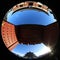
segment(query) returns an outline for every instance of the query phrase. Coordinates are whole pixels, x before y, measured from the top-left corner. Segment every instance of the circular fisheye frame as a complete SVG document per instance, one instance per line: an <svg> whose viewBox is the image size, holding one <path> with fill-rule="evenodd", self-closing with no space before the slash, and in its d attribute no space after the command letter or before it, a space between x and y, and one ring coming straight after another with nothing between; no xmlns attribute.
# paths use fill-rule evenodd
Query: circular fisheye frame
<svg viewBox="0 0 60 60"><path fill-rule="evenodd" d="M11 8L5 15L2 22L1 31L2 38L4 42L4 43L8 49L10 51L16 55L26 59L35 59L45 56L47 54L51 53L57 42L58 36L58 31L59 29L57 20L55 18L54 14L50 12L52 12L52 10L50 9L45 5L39 2L29 1L25 1L27 2L23 2L16 5Z"/></svg>

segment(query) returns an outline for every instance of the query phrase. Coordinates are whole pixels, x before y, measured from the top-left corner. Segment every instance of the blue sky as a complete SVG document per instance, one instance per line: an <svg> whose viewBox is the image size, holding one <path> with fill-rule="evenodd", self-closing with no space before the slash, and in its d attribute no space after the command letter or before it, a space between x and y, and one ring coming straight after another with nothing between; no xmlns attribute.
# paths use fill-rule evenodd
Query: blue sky
<svg viewBox="0 0 60 60"><path fill-rule="evenodd" d="M12 15L13 11L9 12L7 15L7 21L15 25L30 24L34 24L43 25L45 26L50 24L56 22L56 18L55 20L53 14L52 15L49 11L47 15L46 13L42 11L35 10L29 9L31 10L27 9L25 10L21 11L23 10L20 11L20 10L16 12L13 14Z"/></svg>
<svg viewBox="0 0 60 60"><path fill-rule="evenodd" d="M12 51L13 53L18 54L18 55L23 57L27 52L32 52L38 57L47 53L51 52L50 48L46 47L42 42L41 44L29 45L22 44L18 44Z"/></svg>

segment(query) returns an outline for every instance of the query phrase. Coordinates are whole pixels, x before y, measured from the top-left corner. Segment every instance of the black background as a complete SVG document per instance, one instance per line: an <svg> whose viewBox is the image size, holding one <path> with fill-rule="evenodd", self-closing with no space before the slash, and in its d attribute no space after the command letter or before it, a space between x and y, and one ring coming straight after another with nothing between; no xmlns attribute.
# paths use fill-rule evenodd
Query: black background
<svg viewBox="0 0 60 60"><path fill-rule="evenodd" d="M21 2L28 1L28 0L0 0L0 26L1 28L1 25L3 18L7 11L15 5ZM60 23L60 20L59 22L60 18L60 5L59 0L49 0L51 1L47 0L41 0L37 1L39 0L34 0L35 1L40 2L46 5L50 8L51 8L55 15L56 15L56 20L57 18L58 23ZM5 46L2 40L2 36L1 38L0 36L0 60L10 60L8 59L13 60L24 60L24 59L17 57L8 51L8 50ZM60 39L59 37L58 42L55 49L56 49L56 51L54 55L50 57L47 57L49 56L42 58L36 60L59 60L60 54ZM60 24L59 25L59 30L60 28ZM31 1L33 1L33 0L29 0ZM0 30L1 30L2 29L0 29ZM1 36L1 33L0 35ZM60 36L60 35L59 34L59 36Z"/></svg>

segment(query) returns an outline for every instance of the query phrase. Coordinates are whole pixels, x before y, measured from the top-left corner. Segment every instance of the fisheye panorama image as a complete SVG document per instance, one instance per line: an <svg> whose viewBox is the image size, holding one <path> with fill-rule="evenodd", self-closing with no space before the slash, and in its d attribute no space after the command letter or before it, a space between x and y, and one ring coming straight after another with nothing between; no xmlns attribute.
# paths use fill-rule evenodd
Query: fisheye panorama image
<svg viewBox="0 0 60 60"><path fill-rule="evenodd" d="M59 34L58 30L59 26L58 28L58 23L56 18L52 10L47 6L40 2L30 1L24 1L26 2L22 2L17 4L13 6L12 7L12 8L7 11L2 21L1 30L2 39L7 49L12 53L16 55L25 59L35 59L40 58L46 55L51 53L53 50L53 49L56 45L58 37L58 32Z"/></svg>

